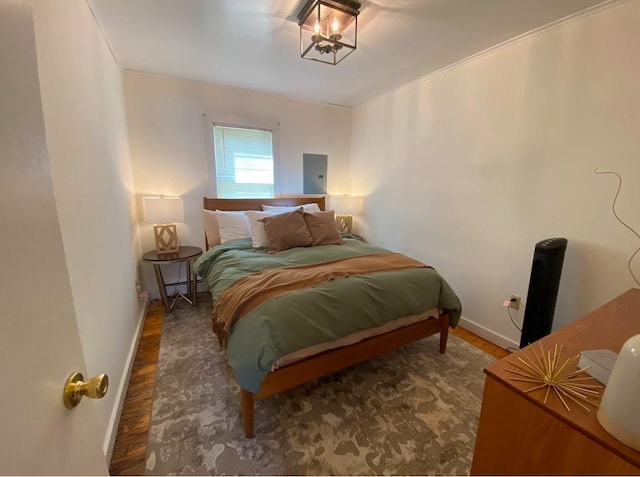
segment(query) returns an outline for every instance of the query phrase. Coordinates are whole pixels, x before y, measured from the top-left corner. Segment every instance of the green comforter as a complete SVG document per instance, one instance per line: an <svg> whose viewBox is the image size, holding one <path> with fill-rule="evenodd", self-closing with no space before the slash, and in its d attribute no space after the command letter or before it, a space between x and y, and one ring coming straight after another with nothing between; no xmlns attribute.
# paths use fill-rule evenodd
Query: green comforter
<svg viewBox="0 0 640 477"><path fill-rule="evenodd" d="M256 392L275 361L290 353L310 346L333 341L358 331L379 326L392 319L418 314L435 307L441 308L451 314L451 326L455 327L459 321L461 310L460 300L446 282L433 268L425 267L344 277L274 299L263 304L238 321L230 331L227 348L229 362L241 387L251 392ZM250 239L237 239L215 247L204 253L195 263L195 271L206 283L215 301L224 290L238 279L267 268L295 266L370 254L384 253L389 251L351 238L345 238L345 245L332 245L291 249L270 255L264 248L258 249L252 248Z"/></svg>

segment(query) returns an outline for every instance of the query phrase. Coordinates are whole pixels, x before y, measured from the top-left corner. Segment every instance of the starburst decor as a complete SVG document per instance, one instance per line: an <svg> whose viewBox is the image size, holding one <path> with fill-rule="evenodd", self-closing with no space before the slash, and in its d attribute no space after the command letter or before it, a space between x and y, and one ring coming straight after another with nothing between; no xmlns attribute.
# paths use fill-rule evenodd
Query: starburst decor
<svg viewBox="0 0 640 477"><path fill-rule="evenodd" d="M523 351L516 361L508 362L514 369L505 369L516 376L507 378L511 380L532 383L532 387L523 391L527 393L540 389L545 389L544 403L546 404L549 395L552 391L560 400L566 409L570 412L568 401L573 401L586 411L591 412L585 403L595 406L599 405L597 401L600 394L598 390L604 386L583 382L594 380L583 372L590 367L574 370L581 355L568 358L561 364L562 346L555 345L553 353L549 350L545 351L540 343L540 356L536 351L533 346L529 347L533 357Z"/></svg>

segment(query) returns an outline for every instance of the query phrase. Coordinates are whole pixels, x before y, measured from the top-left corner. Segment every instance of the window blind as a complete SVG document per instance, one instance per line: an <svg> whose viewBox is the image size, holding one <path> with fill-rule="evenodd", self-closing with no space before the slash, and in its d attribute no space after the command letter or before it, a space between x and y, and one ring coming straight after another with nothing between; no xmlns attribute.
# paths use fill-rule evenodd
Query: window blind
<svg viewBox="0 0 640 477"><path fill-rule="evenodd" d="M272 134L270 130L247 128L233 126L214 124L213 129L214 150L217 186L217 193L219 198L269 198L274 196L274 165L272 139Z"/></svg>

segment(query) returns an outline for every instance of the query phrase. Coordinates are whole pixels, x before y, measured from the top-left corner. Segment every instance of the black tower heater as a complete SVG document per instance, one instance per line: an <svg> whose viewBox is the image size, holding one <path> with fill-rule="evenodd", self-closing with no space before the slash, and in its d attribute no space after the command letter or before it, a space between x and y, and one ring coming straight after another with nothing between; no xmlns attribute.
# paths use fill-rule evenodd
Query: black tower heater
<svg viewBox="0 0 640 477"><path fill-rule="evenodd" d="M550 333L552 326L564 257L567 245L567 238L550 238L538 242L535 246L530 280L527 297L527 303L524 316L520 347L522 348L536 341Z"/></svg>

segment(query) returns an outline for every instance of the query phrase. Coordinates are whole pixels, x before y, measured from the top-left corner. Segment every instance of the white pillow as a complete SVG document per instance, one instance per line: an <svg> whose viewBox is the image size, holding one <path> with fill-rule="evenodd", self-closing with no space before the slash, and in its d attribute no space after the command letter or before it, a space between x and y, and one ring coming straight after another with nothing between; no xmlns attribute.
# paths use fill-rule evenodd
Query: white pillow
<svg viewBox="0 0 640 477"><path fill-rule="evenodd" d="M279 209L282 211L289 211L294 210L302 206L304 212L312 213L321 211L317 203L311 203L307 204L293 206L275 206L262 204L261 207L263 211L275 210Z"/></svg>
<svg viewBox="0 0 640 477"><path fill-rule="evenodd" d="M236 212L216 210L215 214L218 222L220 239L221 243L224 243L230 240L242 238L249 238L251 235L248 222L247 217L243 211Z"/></svg>
<svg viewBox="0 0 640 477"><path fill-rule="evenodd" d="M264 223L260 222L262 218L288 212L295 209L295 206L293 209L285 208L280 208L264 211L256 211L252 210L244 211L248 220L249 227L252 240L252 246L255 248L266 247L268 244L266 233L264 227Z"/></svg>
<svg viewBox="0 0 640 477"><path fill-rule="evenodd" d="M219 230L219 226L215 211L203 209L204 224L205 232L207 243L210 248L221 243L221 240Z"/></svg>

